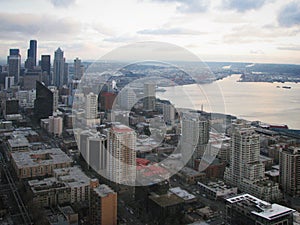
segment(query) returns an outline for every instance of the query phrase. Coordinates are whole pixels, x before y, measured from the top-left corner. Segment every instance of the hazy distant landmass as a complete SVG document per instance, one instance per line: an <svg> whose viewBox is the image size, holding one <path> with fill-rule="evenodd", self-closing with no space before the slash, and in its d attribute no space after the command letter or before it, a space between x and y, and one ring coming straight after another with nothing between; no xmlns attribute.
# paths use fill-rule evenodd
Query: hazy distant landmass
<svg viewBox="0 0 300 225"><path fill-rule="evenodd" d="M155 73L167 79L173 78L175 85L183 85L195 83L209 83L224 78L233 74L241 74L240 82L300 82L300 65L290 64L261 64L247 63L225 62L170 62L170 65L157 62L142 62L131 64L124 62L108 62L110 61L101 62L97 61L96 63L87 63L87 65L92 64L92 69L90 66L90 71L96 70L107 71L118 71L119 81L123 75L124 79L122 83L126 84L133 79L141 78L145 76L152 75Z"/></svg>

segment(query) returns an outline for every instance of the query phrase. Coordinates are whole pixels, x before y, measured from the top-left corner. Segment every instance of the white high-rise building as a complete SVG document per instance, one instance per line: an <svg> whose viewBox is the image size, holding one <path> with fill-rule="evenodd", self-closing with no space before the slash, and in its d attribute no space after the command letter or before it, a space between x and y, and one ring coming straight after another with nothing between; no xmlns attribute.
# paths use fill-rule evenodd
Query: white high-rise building
<svg viewBox="0 0 300 225"><path fill-rule="evenodd" d="M16 93L16 97L19 101L19 106L22 107L33 107L34 105L34 101L36 98L36 90L28 90L30 91L25 90L21 90Z"/></svg>
<svg viewBox="0 0 300 225"><path fill-rule="evenodd" d="M91 167L100 174L104 176L106 175L108 151L106 145L107 139L105 135L100 133L101 132L96 132L93 130L83 130L85 131L80 131L80 135L77 139L78 144L81 154L90 167Z"/></svg>
<svg viewBox="0 0 300 225"><path fill-rule="evenodd" d="M16 99L19 100L19 106L22 107L26 107L28 102L28 91L24 90L21 90L17 92L16 95Z"/></svg>
<svg viewBox="0 0 300 225"><path fill-rule="evenodd" d="M189 166L194 167L195 165L195 160L201 158L206 150L208 146L209 138L210 124L209 120L204 117L200 114L196 112L191 112L187 113L183 113L182 118L182 130L181 145L183 157L187 157L190 158L189 162Z"/></svg>
<svg viewBox="0 0 300 225"><path fill-rule="evenodd" d="M114 124L108 132L108 152L109 150L108 158L108 162L107 175L109 179L115 182L125 184L135 184L136 174L136 135L135 131L128 127L124 125L118 125Z"/></svg>
<svg viewBox="0 0 300 225"><path fill-rule="evenodd" d="M267 200L274 200L280 198L280 193L278 185L268 180L267 179L264 174L265 170L263 163L259 160L260 150L260 142L259 135L255 131L254 127L251 127L250 123L243 120L238 120L232 123L231 145L230 160L230 165L225 171L224 178L226 182L232 184L230 185L236 186L241 190L258 197Z"/></svg>
<svg viewBox="0 0 300 225"><path fill-rule="evenodd" d="M232 124L231 147L230 163L231 175L228 179L230 179L233 185L238 185L243 178L254 180L258 180L264 177L264 168L263 164L259 160L260 151L260 147L259 134L256 133L253 127L249 123L245 123L241 121L238 121Z"/></svg>
<svg viewBox="0 0 300 225"><path fill-rule="evenodd" d="M30 107L34 107L34 102L36 98L36 91L34 88L33 90L29 90L28 93L28 106Z"/></svg>
<svg viewBox="0 0 300 225"><path fill-rule="evenodd" d="M175 119L175 109L174 105L170 104L163 104L163 117L164 121L168 124L173 124Z"/></svg>
<svg viewBox="0 0 300 225"><path fill-rule="evenodd" d="M145 83L144 86L144 95L143 106L145 110L154 110L155 108L155 83Z"/></svg>
<svg viewBox="0 0 300 225"><path fill-rule="evenodd" d="M130 88L124 88L126 89L122 89L122 91L118 94L121 96L118 96L119 102L120 105L123 110L131 110L131 109L134 105L136 102L136 95L134 91Z"/></svg>
<svg viewBox="0 0 300 225"><path fill-rule="evenodd" d="M53 112L56 112L58 108L58 102L59 94L58 90L56 86L49 86L48 88L53 94Z"/></svg>
<svg viewBox="0 0 300 225"><path fill-rule="evenodd" d="M287 149L282 150L280 153L280 177L280 183L282 191L292 196L300 196L300 148L292 146Z"/></svg>
<svg viewBox="0 0 300 225"><path fill-rule="evenodd" d="M95 94L91 92L90 93L86 95L86 107L85 105L86 113L86 118L89 119L95 119L97 118L98 108L98 95Z"/></svg>
<svg viewBox="0 0 300 225"><path fill-rule="evenodd" d="M60 136L62 134L63 128L63 118L58 116L49 116L49 128L48 132L54 135L55 136Z"/></svg>

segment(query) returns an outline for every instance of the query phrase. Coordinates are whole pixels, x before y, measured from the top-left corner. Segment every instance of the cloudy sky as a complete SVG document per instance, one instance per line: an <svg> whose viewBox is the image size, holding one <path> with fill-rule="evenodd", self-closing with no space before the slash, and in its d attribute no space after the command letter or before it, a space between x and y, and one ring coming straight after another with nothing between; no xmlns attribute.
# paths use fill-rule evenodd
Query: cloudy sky
<svg viewBox="0 0 300 225"><path fill-rule="evenodd" d="M292 0L190 0L113 0L109 1L99 0L94 1L90 0L0 0L0 58L5 60L9 48L20 48L24 60L29 39L38 39L38 54L53 54L54 50L59 46L65 51L65 55L68 61L80 56L84 60L97 59L116 47L140 41L162 41L178 45L185 48L194 53L205 61L230 61L253 62L288 63L300 64L300 0Z"/></svg>

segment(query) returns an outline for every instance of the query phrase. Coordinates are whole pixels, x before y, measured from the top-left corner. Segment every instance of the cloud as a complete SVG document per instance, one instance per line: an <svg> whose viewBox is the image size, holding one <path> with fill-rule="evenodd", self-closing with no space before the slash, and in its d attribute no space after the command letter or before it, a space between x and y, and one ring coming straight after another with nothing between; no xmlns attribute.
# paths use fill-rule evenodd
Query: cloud
<svg viewBox="0 0 300 225"><path fill-rule="evenodd" d="M151 0L156 2L171 3L176 3L179 5L176 7L177 11L184 13L201 13L207 11L208 8L210 4L208 3L211 1L203 0Z"/></svg>
<svg viewBox="0 0 300 225"><path fill-rule="evenodd" d="M77 1L75 0L50 0L50 1L54 7L63 8L67 8L71 5L72 5Z"/></svg>
<svg viewBox="0 0 300 225"><path fill-rule="evenodd" d="M112 29L110 27L106 26L103 24L99 22L94 22L91 26L92 29L101 34L106 35L112 36L116 34L116 32Z"/></svg>
<svg viewBox="0 0 300 225"><path fill-rule="evenodd" d="M104 40L102 41L111 42L118 43L122 43L133 42L138 41L138 38L134 36L128 35L129 36L124 35L122 36L114 36L102 39Z"/></svg>
<svg viewBox="0 0 300 225"><path fill-rule="evenodd" d="M149 29L141 30L137 32L138 34L153 35L195 35L204 34L204 32L200 32L193 30L186 29L180 28L170 28L168 29L164 28L161 28L157 29Z"/></svg>
<svg viewBox="0 0 300 225"><path fill-rule="evenodd" d="M256 55L260 54L264 54L264 51L260 49L256 49L258 50L252 50L251 49L250 54L255 54Z"/></svg>
<svg viewBox="0 0 300 225"><path fill-rule="evenodd" d="M0 25L1 29L0 38L8 40L11 39L19 40L23 39L27 37L44 37L48 39L55 38L55 40L64 37L64 38L69 37L73 35L79 34L81 29L80 22L73 20L69 18L57 18L53 16L49 15L40 15L24 13L22 14L4 13L0 13Z"/></svg>
<svg viewBox="0 0 300 225"><path fill-rule="evenodd" d="M299 30L297 29L291 28L287 28L283 30L281 27L271 26L265 26L259 27L248 25L244 25L242 26L237 26L233 28L231 32L223 36L223 39L225 43L243 43L264 42L274 42L275 38L296 36L299 32Z"/></svg>
<svg viewBox="0 0 300 225"><path fill-rule="evenodd" d="M293 51L300 51L300 45L288 45L286 46L280 46L276 49L282 50Z"/></svg>
<svg viewBox="0 0 300 225"><path fill-rule="evenodd" d="M300 2L293 1L295 2L291 2L283 7L279 13L278 18L277 17L280 26L287 27L291 27L295 25L300 25Z"/></svg>
<svg viewBox="0 0 300 225"><path fill-rule="evenodd" d="M223 7L227 9L231 9L235 10L239 12L245 12L249 10L252 10L261 8L268 0L223 0Z"/></svg>

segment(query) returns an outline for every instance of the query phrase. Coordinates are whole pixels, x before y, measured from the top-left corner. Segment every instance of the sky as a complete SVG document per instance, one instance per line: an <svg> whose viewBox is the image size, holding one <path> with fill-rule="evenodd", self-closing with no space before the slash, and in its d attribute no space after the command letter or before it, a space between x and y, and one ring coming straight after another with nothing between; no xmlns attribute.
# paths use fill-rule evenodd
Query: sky
<svg viewBox="0 0 300 225"><path fill-rule="evenodd" d="M256 63L289 63L300 64L300 0L212 0L113 0L109 1L99 0L94 1L90 0L0 0L0 58L5 59L8 54L9 48L20 48L23 61L26 57L30 38L38 40L38 55L45 54L53 55L55 50L60 46L64 52L67 60L72 60L77 57L85 61L98 59L115 48L136 42L151 41L159 41L177 45L184 48L198 56L203 61L251 62Z"/></svg>

